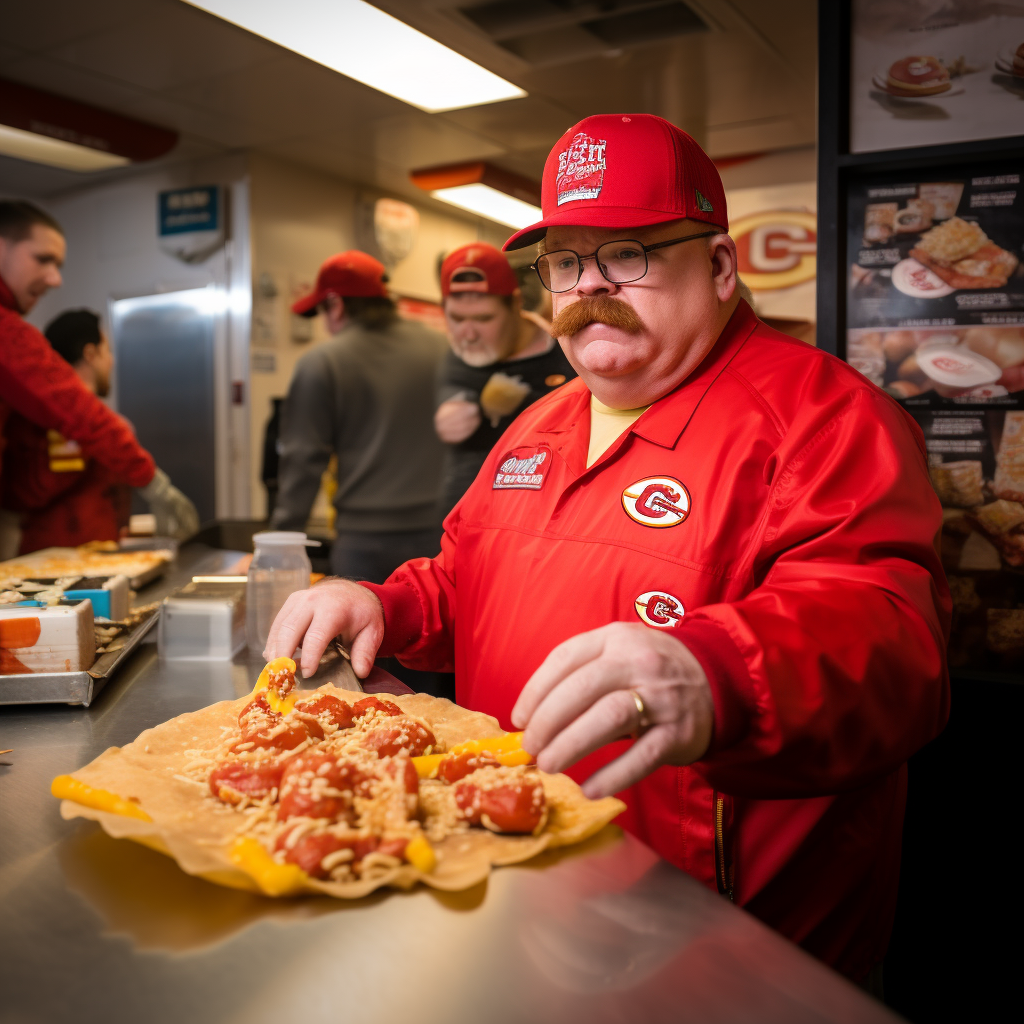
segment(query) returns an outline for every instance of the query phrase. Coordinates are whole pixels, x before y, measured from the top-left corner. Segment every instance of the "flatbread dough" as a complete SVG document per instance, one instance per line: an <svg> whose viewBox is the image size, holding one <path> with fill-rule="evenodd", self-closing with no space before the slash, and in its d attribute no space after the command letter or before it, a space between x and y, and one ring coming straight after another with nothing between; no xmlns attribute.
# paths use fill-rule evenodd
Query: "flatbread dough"
<svg viewBox="0 0 1024 1024"><path fill-rule="evenodd" d="M61 813L65 819L80 817L95 820L113 837L131 839L173 857L185 872L234 888L262 891L256 879L233 863L230 852L250 821L246 813L213 798L208 786L186 775L203 753L220 745L230 730L237 730L238 715L252 698L248 696L177 717L146 731L124 748L110 747L71 778L134 803L153 820L149 821L88 807L68 799L62 802ZM499 835L478 827L449 835L434 846L438 865L427 874L406 863L368 877L336 882L307 877L299 891L357 899L383 886L408 889L418 881L450 892L469 888L486 878L492 866L523 862L546 849L580 842L595 834L626 808L616 797L590 801L568 776L540 773L549 810L548 821L539 836ZM469 739L482 739L503 734L494 718L424 694L386 696L408 714L424 720L446 749ZM328 684L315 690L349 700L354 695Z"/></svg>

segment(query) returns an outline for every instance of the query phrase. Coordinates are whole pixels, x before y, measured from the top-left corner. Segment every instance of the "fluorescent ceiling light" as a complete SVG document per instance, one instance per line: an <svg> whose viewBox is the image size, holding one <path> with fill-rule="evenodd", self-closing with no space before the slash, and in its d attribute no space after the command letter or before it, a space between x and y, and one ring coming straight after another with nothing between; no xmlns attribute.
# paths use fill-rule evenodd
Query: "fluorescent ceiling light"
<svg viewBox="0 0 1024 1024"><path fill-rule="evenodd" d="M473 183L434 190L430 194L435 198L500 223L520 230L542 219L543 214L540 208L508 195L484 183Z"/></svg>
<svg viewBox="0 0 1024 1024"><path fill-rule="evenodd" d="M185 0L206 11L380 91L428 112L446 111L526 96L523 90L399 20L361 0Z"/></svg>
<svg viewBox="0 0 1024 1024"><path fill-rule="evenodd" d="M126 165L131 162L128 158L66 141L0 124L0 154L20 159L73 171L96 171Z"/></svg>

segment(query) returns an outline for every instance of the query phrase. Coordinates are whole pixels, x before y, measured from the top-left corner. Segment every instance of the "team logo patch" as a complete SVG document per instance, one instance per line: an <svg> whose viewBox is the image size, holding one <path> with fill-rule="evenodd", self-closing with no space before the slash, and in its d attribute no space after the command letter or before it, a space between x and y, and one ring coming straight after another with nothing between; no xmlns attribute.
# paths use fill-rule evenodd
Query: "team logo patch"
<svg viewBox="0 0 1024 1024"><path fill-rule="evenodd" d="M670 628L676 626L682 619L685 613L682 602L672 595L659 591L650 591L639 596L635 602L635 608L638 615L645 624L658 628Z"/></svg>
<svg viewBox="0 0 1024 1024"><path fill-rule="evenodd" d="M649 477L627 486L622 493L622 505L628 516L642 525L654 528L665 528L677 525L685 520L690 510L690 497L686 488L679 480L669 477Z"/></svg>
<svg viewBox="0 0 1024 1024"><path fill-rule="evenodd" d="M597 199L601 193L606 165L605 153L607 145L606 140L598 140L580 131L575 135L566 150L559 154L556 181L557 206L577 200Z"/></svg>
<svg viewBox="0 0 1024 1024"><path fill-rule="evenodd" d="M701 192L695 189L696 204L699 211L707 213L715 212L713 206Z"/></svg>
<svg viewBox="0 0 1024 1024"><path fill-rule="evenodd" d="M498 467L492 487L494 489L514 489L541 490L551 463L551 451L546 445L522 447L509 451L503 458Z"/></svg>

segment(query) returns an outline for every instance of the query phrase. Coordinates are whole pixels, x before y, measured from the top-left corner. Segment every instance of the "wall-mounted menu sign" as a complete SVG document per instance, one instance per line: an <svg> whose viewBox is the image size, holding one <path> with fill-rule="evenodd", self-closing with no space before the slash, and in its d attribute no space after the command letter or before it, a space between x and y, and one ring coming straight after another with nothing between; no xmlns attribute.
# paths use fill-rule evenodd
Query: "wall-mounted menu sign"
<svg viewBox="0 0 1024 1024"><path fill-rule="evenodd" d="M850 147L854 153L1012 136L1024 133L1024 4L1023 0L942 2L928 0L852 0L852 23Z"/></svg>
<svg viewBox="0 0 1024 1024"><path fill-rule="evenodd" d="M854 185L848 198L847 360L909 407L952 407L975 403L1024 408L1024 201L1020 164L999 162L973 168L966 172L877 178Z"/></svg>

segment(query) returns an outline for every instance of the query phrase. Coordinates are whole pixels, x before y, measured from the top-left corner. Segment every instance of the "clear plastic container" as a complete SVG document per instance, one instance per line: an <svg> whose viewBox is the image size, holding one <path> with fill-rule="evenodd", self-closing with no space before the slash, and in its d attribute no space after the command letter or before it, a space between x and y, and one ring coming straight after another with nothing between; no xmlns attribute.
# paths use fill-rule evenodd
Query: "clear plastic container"
<svg viewBox="0 0 1024 1024"><path fill-rule="evenodd" d="M273 621L289 595L308 588L310 584L311 563L306 553L306 545L319 545L319 542L308 540L305 533L274 531L258 533L253 536L255 551L248 572L246 592L246 637L250 651L258 653L264 650Z"/></svg>

